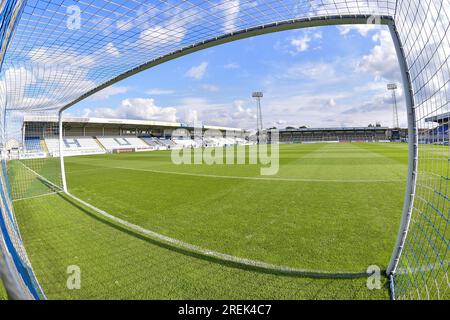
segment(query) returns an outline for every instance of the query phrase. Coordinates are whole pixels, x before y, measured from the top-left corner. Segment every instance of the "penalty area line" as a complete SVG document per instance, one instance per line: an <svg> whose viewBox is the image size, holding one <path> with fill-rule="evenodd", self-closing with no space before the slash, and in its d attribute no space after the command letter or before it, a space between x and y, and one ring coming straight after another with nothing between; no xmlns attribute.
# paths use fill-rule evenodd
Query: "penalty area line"
<svg viewBox="0 0 450 320"><path fill-rule="evenodd" d="M62 192L63 191L54 191L56 192L52 192L39 195L32 196L21 198L16 199L12 200L12 202L16 202L28 200L38 198L45 197L58 194Z"/></svg>
<svg viewBox="0 0 450 320"><path fill-rule="evenodd" d="M160 234L124 220L112 215L69 193L65 193L66 195L90 209L107 218L128 228L155 239L182 249L202 255L212 257L224 261L233 263L244 266L256 268L268 271L291 275L307 276L317 278L340 278L344 279L351 278L357 278L366 277L368 273L362 272L343 272L339 271L335 272L328 272L312 270L308 270L279 265L272 264L256 260L238 257L203 248L196 245L190 244L183 241Z"/></svg>
<svg viewBox="0 0 450 320"><path fill-rule="evenodd" d="M20 161L18 162L25 168L34 174L39 177L45 182L49 184L58 190L60 191L54 191L57 192L61 192L63 191L62 187L59 186L49 180L38 173L34 170L29 167Z"/></svg>

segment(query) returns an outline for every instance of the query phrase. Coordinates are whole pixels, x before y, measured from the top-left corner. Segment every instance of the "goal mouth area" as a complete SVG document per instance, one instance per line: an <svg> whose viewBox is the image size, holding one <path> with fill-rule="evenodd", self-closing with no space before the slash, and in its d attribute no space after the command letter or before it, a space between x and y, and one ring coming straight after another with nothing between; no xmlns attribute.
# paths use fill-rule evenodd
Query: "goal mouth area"
<svg viewBox="0 0 450 320"><path fill-rule="evenodd" d="M151 41L137 43L135 49L123 38L115 44L108 40L118 40L121 34L114 29L108 36L101 33L108 28L92 18L84 19L90 27L76 31L81 37L71 38L70 31L64 30L66 2L54 7L56 14L38 14L56 3L49 1L36 11L43 4L18 0L6 0L0 10L5 23L0 35L0 59L4 76L8 67L33 68L44 83L34 86L34 76L25 72L0 82L1 91L16 93L0 97L0 111L7 115L8 111L22 113L38 110L55 116L59 112L59 127L55 125L47 132L62 149L62 112L95 93L137 73L178 57L220 44L265 33L316 26L346 24L367 24L369 19L375 23L389 25L401 71L408 115L409 159L403 214L395 246L386 272L391 282L391 297L403 299L448 299L450 288L448 273L448 227L450 159L448 125L441 121L450 114L448 87L450 81L448 44L450 39L448 25L449 8L444 0L428 2L399 0L373 1L301 1L297 11L289 10L288 4L294 4L294 0L281 3L262 1L253 7L241 7L234 24L222 25L218 22L237 14L226 10L222 18L220 10L206 17L197 16L197 24L191 25L187 16L177 16L177 11L167 10L168 15L156 31L162 31L162 47L149 53ZM66 263L86 263L79 251L71 245L77 241L72 236L78 234L81 242L89 238L92 243L84 243L98 255L99 266L89 266L98 274L108 274L106 268L128 268L122 260L125 255L141 272L150 265L160 263L174 270L183 270L185 278L176 273L177 284L185 284L195 278L200 279L216 273L217 269L201 276L196 268L204 263L190 260L190 266L172 263L170 253L157 252L153 258L165 255L156 262L149 259L150 254L137 241L132 244L140 249L135 252L115 241L119 238L123 240L126 233L114 235L101 223L96 224L100 233L88 235L75 227L77 220L85 221L82 215L68 216L68 212L75 213L60 196L61 191L42 179L35 179L24 173L24 182L19 189L9 186L19 168L11 168L11 177L8 176L7 162L3 161L1 180L0 218L2 225L0 247L1 274L8 282L7 290L19 298L45 298L40 281L45 289L61 278ZM37 160L32 169L67 193L64 152L62 151L53 159L60 163L52 167L47 160ZM48 250L56 255L64 253L63 239L76 255L52 261L60 273L42 267L49 259L37 263L37 277L27 256L46 242ZM169 298L171 275L163 270L151 269L161 278L148 280L153 274L145 274L147 288L140 288L143 292L159 285ZM49 38L62 39L68 49L78 48L74 55L65 55L33 50L46 45ZM109 206L115 200L110 198L104 208L95 198L74 190L73 194L121 218L124 212ZM102 53L103 45L117 57L117 53L129 52L123 63L113 63ZM119 280L102 278L100 287L105 291L118 292ZM2 145L6 144L11 125L1 113ZM165 234L164 229L155 229L139 221L123 219L126 223ZM116 258L114 266L103 256L99 242ZM114 10L98 7L97 12L106 19ZM70 298L62 284L57 284L53 291ZM136 20L132 7L125 3L121 8ZM118 273L135 284L139 285L139 279L125 273ZM60 233L55 222L71 230L72 235ZM37 234L50 228L53 234L44 240ZM85 3L78 3L90 17L93 7ZM24 246L21 233L26 234L35 241ZM292 284L280 281L275 284L281 291ZM271 284L272 278L260 278L260 273L254 272L253 277ZM99 46L87 41L84 47L80 46L80 38L95 40ZM35 229L21 222L24 217L35 223ZM175 45L164 42L164 36L171 40L182 38ZM218 283L224 283L226 271L214 280ZM373 6L384 15L369 15ZM188 238L172 236L173 240L184 239L188 243L197 243ZM88 72L96 81L83 81ZM64 79L64 86L56 86L57 78ZM51 178L47 175L45 167L55 171ZM97 64L91 64L93 55L100 57ZM37 59L40 66L34 65L30 55ZM29 215L23 215L18 211L27 209ZM127 30L139 38L140 32ZM190 2L179 2L181 9ZM113 249L107 241L120 246ZM187 262L188 254L178 260ZM35 28L36 20L44 28ZM36 200L40 206L28 205ZM241 274L242 269L236 267L235 272ZM196 296L186 289L187 296ZM65 73L57 68L63 64ZM62 211L58 217L53 209ZM30 260L36 259L36 255L30 254ZM86 55L77 59L79 52ZM206 9L215 9L205 3ZM202 178L191 175L190 179ZM69 57L69 62L60 59ZM100 51L89 50L97 47Z"/></svg>
<svg viewBox="0 0 450 320"><path fill-rule="evenodd" d="M57 195L62 198L73 206L77 208L99 221L119 231L161 247L178 253L199 259L233 268L264 273L281 276L302 277L317 279L354 279L367 278L368 275L366 271L360 272L331 272L316 270L311 270L295 268L287 266L273 264L262 261L244 258L218 252L181 241L141 227L116 217L70 194L61 193Z"/></svg>
<svg viewBox="0 0 450 320"><path fill-rule="evenodd" d="M65 159L66 164L69 190L72 200L91 209L91 213L152 240L202 256L209 256L238 267L265 272L325 279L338 278L347 279L362 278L371 262L377 261L382 267L388 256L364 260L352 259L347 253L355 238L364 239L361 243L376 241L366 234L377 234L379 227L369 228L363 226L370 221L353 216L354 224L348 224L348 217L335 215L339 211L350 213L362 211L363 208L352 210L342 208L343 202L353 201L346 196L363 189L369 194L378 189L387 190L380 200L388 198L394 184L400 199L403 194L405 179L392 179L391 174L395 175L396 167L391 169L387 175L390 179L382 179L379 173L366 173L364 179L355 179L359 174L353 165L351 180L339 180L351 168L343 168L338 172L325 172L322 179L316 175L315 179L294 179L291 173L281 170L281 174L292 178L264 178L247 175L236 176L227 166L218 166L219 175L194 173L200 169L187 166L183 169L170 163L170 152L159 151L149 153L69 157ZM292 208L290 215L283 218L284 211L296 197L312 204L321 202L318 198L307 200L307 195L300 196L309 189L313 195L325 186L325 193L338 189L343 190L338 197L341 205L331 202L334 214L326 210L316 214L304 214L311 210L301 206ZM365 162L372 163L371 156L376 147L371 148L347 144L338 146L325 144L305 145L287 146L289 156L292 148L304 149L314 154L311 159L318 165L322 166L328 162L326 154L339 151L357 153L366 152ZM227 188L236 189L236 196L230 196L236 201L220 200L209 203L208 209L194 205L198 199L192 201L176 196L183 194L183 188L191 189L206 184L210 187L203 191L205 199L213 196L223 183ZM173 212L170 208L160 211L157 207L163 203L164 195L174 205L180 201L186 205L186 212ZM252 204L247 210L226 210L214 218L209 216L207 212L214 213L220 205L232 208L243 207L239 201ZM264 208L272 201L273 205L263 212L254 206L259 202L251 199L265 194ZM239 191L242 183L256 187L255 193L248 195ZM152 170L152 159L162 159L166 167L162 168L160 163L156 163L156 170ZM158 193L143 187L151 181L151 185L160 185ZM304 234L303 229L323 229L319 238L316 232ZM274 217L269 212L280 212L277 223L272 226ZM327 228L327 221L340 222L336 228ZM26 215L23 209L18 211L19 225ZM306 164L298 174L302 176L310 170ZM364 247L357 245L358 249L353 250L364 256ZM242 173L246 166L237 166L233 171ZM296 224L295 229L281 227L287 223ZM233 212L239 212L242 221L235 220ZM270 247L273 257L266 256L265 249ZM327 243L327 249L320 250L321 243ZM291 238L283 235L283 230L292 234ZM118 188L108 189L112 181ZM176 184L184 185L181 189L173 189ZM367 201L353 200L363 206ZM310 252L301 248L308 248L316 241ZM217 170L205 165L205 171ZM268 196L273 190L278 190L275 196ZM399 217L394 217L389 225L398 221ZM395 234L397 226L390 230L391 235ZM287 205L279 207L279 201L284 201ZM119 206L108 206L114 200ZM32 206L32 198L28 203L21 206ZM406 156L405 147L399 152ZM227 244L234 243L233 248L227 248ZM376 158L374 162L380 166L380 160ZM381 250L375 246L370 252ZM343 234L333 242L337 234ZM285 192L293 195L286 198ZM320 220L317 215L324 215Z"/></svg>

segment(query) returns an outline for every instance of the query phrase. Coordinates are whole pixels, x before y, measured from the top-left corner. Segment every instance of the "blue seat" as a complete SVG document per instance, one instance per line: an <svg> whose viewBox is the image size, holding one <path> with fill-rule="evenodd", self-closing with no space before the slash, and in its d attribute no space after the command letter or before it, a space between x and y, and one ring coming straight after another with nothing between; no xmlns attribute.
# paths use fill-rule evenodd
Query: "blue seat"
<svg viewBox="0 0 450 320"><path fill-rule="evenodd" d="M29 137L25 138L25 150L30 151L37 152L41 152L42 150L39 137Z"/></svg>

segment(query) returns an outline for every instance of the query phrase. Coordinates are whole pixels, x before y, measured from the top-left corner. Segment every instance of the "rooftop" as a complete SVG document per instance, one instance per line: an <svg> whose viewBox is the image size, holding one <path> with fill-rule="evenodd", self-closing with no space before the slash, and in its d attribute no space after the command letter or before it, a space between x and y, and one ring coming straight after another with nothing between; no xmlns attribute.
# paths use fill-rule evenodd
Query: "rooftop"
<svg viewBox="0 0 450 320"><path fill-rule="evenodd" d="M288 129L281 129L280 132L302 132L321 131L385 131L390 129L387 127L342 127L340 128L308 128Z"/></svg>
<svg viewBox="0 0 450 320"><path fill-rule="evenodd" d="M66 124L77 124L81 126L86 126L90 125L94 126L99 125L109 126L136 127L149 127L180 128L192 128L194 127L183 123L152 120L119 119L74 117L63 117L63 122ZM58 116L53 116L25 115L24 118L24 123L40 123L51 122L53 123L58 122ZM215 126L203 125L203 129L227 131L237 131L241 132L245 129L220 126Z"/></svg>

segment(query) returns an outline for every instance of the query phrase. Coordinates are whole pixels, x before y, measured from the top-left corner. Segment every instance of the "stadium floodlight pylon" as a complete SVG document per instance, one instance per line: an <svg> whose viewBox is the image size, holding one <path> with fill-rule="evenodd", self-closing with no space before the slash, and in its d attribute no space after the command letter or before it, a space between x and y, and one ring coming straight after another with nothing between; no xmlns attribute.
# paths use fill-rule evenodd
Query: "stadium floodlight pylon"
<svg viewBox="0 0 450 320"><path fill-rule="evenodd" d="M253 92L252 97L256 99L257 105L257 140L258 144L260 141L260 137L263 131L263 124L262 115L261 104L261 100L263 97L263 92Z"/></svg>
<svg viewBox="0 0 450 320"><path fill-rule="evenodd" d="M397 99L396 95L396 91L398 88L397 84L395 83L390 83L387 85L387 89L391 91L392 91L393 107L393 128L396 129L400 129L398 112Z"/></svg>
<svg viewBox="0 0 450 320"><path fill-rule="evenodd" d="M0 34L0 90L2 165L2 181L0 189L6 196L0 199L1 243L3 256L2 273L8 280L7 285L8 293L20 292L16 297L42 298L37 279L27 263L26 255L19 234L14 232L16 222L8 188L6 141L8 127L4 119L7 112L24 113L47 112L61 117L63 111L95 93L123 79L162 63L193 52L231 41L284 30L331 25L375 23L388 26L393 39L401 71L408 117L409 155L408 181L401 226L388 271L391 281L391 291L394 298L433 299L449 297L448 266L449 241L448 237L449 181L448 161L450 157L448 145L433 144L438 133L437 125L425 120L449 111L450 55L450 5L448 0L287 0L279 1L263 0L245 6L246 1L190 1L98 0L90 2L75 2L67 0L2 0L0 4L1 23ZM60 166L55 166L65 180L62 147L60 153ZM60 121L57 134L62 137L62 126Z"/></svg>

